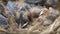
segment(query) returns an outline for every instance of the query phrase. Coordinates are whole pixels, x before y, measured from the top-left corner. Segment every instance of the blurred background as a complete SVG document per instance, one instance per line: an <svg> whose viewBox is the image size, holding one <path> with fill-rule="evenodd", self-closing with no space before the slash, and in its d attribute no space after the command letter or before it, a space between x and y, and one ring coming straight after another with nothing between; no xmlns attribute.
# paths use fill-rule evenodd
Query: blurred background
<svg viewBox="0 0 60 34"><path fill-rule="evenodd" d="M0 0L0 34L60 34L60 0Z"/></svg>

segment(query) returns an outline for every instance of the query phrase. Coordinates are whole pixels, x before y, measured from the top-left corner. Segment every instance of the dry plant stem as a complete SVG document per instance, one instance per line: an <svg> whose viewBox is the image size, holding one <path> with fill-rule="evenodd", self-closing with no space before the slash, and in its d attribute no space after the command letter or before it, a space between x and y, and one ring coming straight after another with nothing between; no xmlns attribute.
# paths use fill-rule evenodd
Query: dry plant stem
<svg viewBox="0 0 60 34"><path fill-rule="evenodd" d="M4 28L0 27L0 31L6 31Z"/></svg>
<svg viewBox="0 0 60 34"><path fill-rule="evenodd" d="M29 33L34 31L35 30L39 29L39 28L42 24L43 23L37 21L41 18L39 17L34 21L33 25L34 24L33 26L29 28L28 33L29 34Z"/></svg>
<svg viewBox="0 0 60 34"><path fill-rule="evenodd" d="M9 15L8 20L10 29L12 29L13 30L17 28L16 23L14 17L14 16Z"/></svg>
<svg viewBox="0 0 60 34"><path fill-rule="evenodd" d="M56 28L60 27L60 15L54 22L53 24L49 26L50 27L40 33L41 34L49 34L53 32L55 32L53 31L57 29Z"/></svg>

